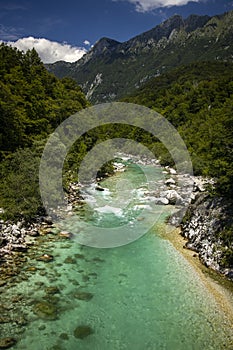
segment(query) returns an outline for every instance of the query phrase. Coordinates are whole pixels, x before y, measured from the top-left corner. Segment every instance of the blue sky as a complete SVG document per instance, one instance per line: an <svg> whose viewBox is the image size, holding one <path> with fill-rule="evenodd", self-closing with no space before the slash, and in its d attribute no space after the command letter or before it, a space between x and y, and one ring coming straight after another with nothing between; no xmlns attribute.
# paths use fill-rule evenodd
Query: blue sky
<svg viewBox="0 0 233 350"><path fill-rule="evenodd" d="M125 41L138 34L150 29L169 17L174 14L180 14L186 17L190 14L206 14L213 15L223 13L233 9L233 0L196 0L192 1L186 0L86 0L82 1L76 0L68 0L64 1L54 0L42 0L38 1L22 0L0 0L0 40L14 42L21 38L19 45L21 49L37 45L38 50L44 50L44 55L43 60L46 61L46 52L53 49L58 58L60 57L59 47L61 50L61 56L70 53L65 59L70 61L74 60L75 55L81 55L87 50L99 39L104 36L112 38L119 41ZM41 41L37 40L43 38L48 39ZM53 42L52 46L49 41ZM31 37L30 41L27 37Z"/></svg>

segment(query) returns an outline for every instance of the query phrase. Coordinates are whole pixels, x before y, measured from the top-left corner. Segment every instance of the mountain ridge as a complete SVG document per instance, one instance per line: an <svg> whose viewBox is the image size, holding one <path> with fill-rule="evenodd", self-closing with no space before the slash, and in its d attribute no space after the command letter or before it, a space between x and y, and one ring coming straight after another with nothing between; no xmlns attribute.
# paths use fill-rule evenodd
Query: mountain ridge
<svg viewBox="0 0 233 350"><path fill-rule="evenodd" d="M233 10L223 14L211 17L204 15L205 16L191 15L184 20L180 15L175 15L148 31L138 35L122 43L109 38L102 38L79 60L73 63L59 62L52 64L46 65L47 69L59 77L69 76L78 82L92 103L96 103L116 100L123 97L129 93L136 89L151 78L170 70L177 66L191 63L197 61L233 61Z"/></svg>

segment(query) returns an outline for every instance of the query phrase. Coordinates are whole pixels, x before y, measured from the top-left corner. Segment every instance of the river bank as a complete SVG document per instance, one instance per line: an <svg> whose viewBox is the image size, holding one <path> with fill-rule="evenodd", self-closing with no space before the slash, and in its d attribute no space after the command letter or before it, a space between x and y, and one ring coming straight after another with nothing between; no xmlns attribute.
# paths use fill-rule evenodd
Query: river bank
<svg viewBox="0 0 233 350"><path fill-rule="evenodd" d="M187 249L186 247L188 240L181 235L181 228L171 228L170 230L162 229L161 232L161 236L165 239L169 240L175 248L188 262L195 270L207 289L213 296L219 306L228 319L229 324L233 325L233 285L231 281L226 278L226 277L211 269L206 267L200 260L198 256L195 252L190 249Z"/></svg>
<svg viewBox="0 0 233 350"><path fill-rule="evenodd" d="M155 204L164 206L171 205L176 209L169 219L169 223L177 227L181 227L180 235L186 238L185 247L195 252L200 259L202 264L215 271L225 276L230 280L233 280L233 268L223 268L221 265L221 256L224 249L223 244L216 232L221 230L224 226L223 221L226 205L221 199L210 199L206 190L206 185L213 185L213 181L209 179L205 179L185 174L177 174L176 170L167 166L163 170L164 179L159 181L156 190L148 194ZM37 238L53 231L63 235L49 217L38 217L30 224L23 221L19 221L15 223L0 221L0 271L5 278L0 284L4 285L6 279L18 271L24 262L24 253L36 243ZM69 185L68 194L68 204L66 212L67 216L72 215L72 211L82 206L84 202L81 194L82 186L78 183L73 183ZM125 166L120 162L114 164L114 174L124 172ZM104 177L97 179L95 189L98 191L105 191L101 186L101 181L111 175L106 173ZM139 165L149 165L151 161L137 157L132 158ZM131 155L121 154L122 160L129 160ZM155 161L154 166L156 167L160 166L158 161ZM65 232L65 236L69 237L69 232ZM183 218L185 213L185 221Z"/></svg>
<svg viewBox="0 0 233 350"><path fill-rule="evenodd" d="M85 217L89 219L89 207L84 207L81 200L81 206L76 202L79 211L73 221L71 216L67 231L62 231L47 219L43 218L35 237L30 237L31 244L26 251L18 252L24 260L21 270L14 271L15 275L9 277L1 289L1 301L3 336L10 338L15 349L24 350L30 348L37 350L52 349L66 349L75 350L78 346L85 350L94 349L106 350L110 348L114 350L134 348L160 349L185 350L193 348L218 349L231 349L229 342L232 337L228 320L205 285L191 266L170 243L159 237L159 232L153 233L152 229L145 235L131 244L112 249L96 249L80 245L71 234L80 231L80 221ZM157 206L154 201L155 193L149 194L139 167L130 164L126 171L122 168L112 177L106 178L98 189L94 186L83 188L84 199L94 208L98 209L95 213L97 219L105 220L109 226L114 227L115 223L131 221L133 211L137 215L139 206L146 209L144 214L140 213L140 221L134 220L132 224L135 231L141 229L136 223L153 223L157 214L157 223L163 225L165 219L174 206L170 204ZM161 182L158 190L163 191L175 183L170 182L164 186L164 180L171 178L167 170L164 175L158 167L157 178ZM90 331L82 340L76 337L81 326ZM122 198L116 190L121 183ZM130 202L130 209L125 206L125 198ZM145 170L151 171L151 166L141 166ZM86 226L83 222L81 229L85 234ZM12 261L8 260L8 267L12 265ZM101 203L100 211L97 203Z"/></svg>

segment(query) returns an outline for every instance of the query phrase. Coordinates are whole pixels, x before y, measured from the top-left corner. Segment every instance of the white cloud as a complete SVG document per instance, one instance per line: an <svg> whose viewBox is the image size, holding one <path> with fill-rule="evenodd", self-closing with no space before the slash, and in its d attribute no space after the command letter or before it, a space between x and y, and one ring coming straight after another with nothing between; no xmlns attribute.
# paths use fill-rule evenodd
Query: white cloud
<svg viewBox="0 0 233 350"><path fill-rule="evenodd" d="M91 45L90 41L86 40L83 42L84 45L89 46Z"/></svg>
<svg viewBox="0 0 233 350"><path fill-rule="evenodd" d="M78 47L72 46L66 43L61 43L42 38L26 37L28 38L22 38L15 41L7 41L6 43L19 49L19 50L26 51L34 47L38 53L41 59L45 63L52 63L57 61L61 61L61 60L69 62L74 62L78 60L86 53L86 49Z"/></svg>
<svg viewBox="0 0 233 350"><path fill-rule="evenodd" d="M138 12L144 12L142 13L148 12L154 10L158 8L166 7L179 6L185 5L190 2L199 2L202 0L112 0L115 1L127 1L135 5L137 13Z"/></svg>

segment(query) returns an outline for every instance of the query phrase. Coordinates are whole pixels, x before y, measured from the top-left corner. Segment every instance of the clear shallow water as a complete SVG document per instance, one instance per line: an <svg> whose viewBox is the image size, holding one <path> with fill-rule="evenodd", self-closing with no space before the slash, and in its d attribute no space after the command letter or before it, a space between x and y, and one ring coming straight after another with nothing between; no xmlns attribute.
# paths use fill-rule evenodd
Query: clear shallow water
<svg viewBox="0 0 233 350"><path fill-rule="evenodd" d="M86 218L91 218L96 225L100 220L104 226L104 215L108 222L107 227L113 220L113 225L119 224L119 220L126 220L125 215L129 214L129 221L138 214L136 205L148 206L143 213L143 222L152 223L157 210L160 214L155 227L144 236L132 243L121 247L106 249L98 249L79 245L76 241L52 240L41 244L36 256L45 253L53 254L55 260L49 263L39 262L31 258L30 264L37 267L37 271L31 275L28 280L22 281L7 291L6 305L16 294L24 295L20 311L25 314L30 321L21 335L21 339L14 348L40 350L50 349L117 350L126 349L151 350L164 349L168 350L231 349L227 342L230 336L227 322L219 310L213 298L205 288L195 271L173 247L168 241L164 240L157 234L168 212L161 213L161 209L150 204L146 187L140 180L140 170L134 168L104 181L103 186L109 188L109 194L89 189L89 205L79 214ZM123 196L119 196L119 206L108 197L108 207L102 197L113 196L118 181L126 178L131 180L135 187L131 188L129 184L124 189L126 200L133 191L129 207L124 213L113 208L126 208L120 205ZM57 313L57 320L45 320L34 313L34 304L45 300L55 306ZM83 339L74 338L74 330L80 325L87 325L93 328L94 333ZM103 201L103 211L98 211L92 216L95 201ZM91 300L81 300L77 298L79 292L91 293ZM46 287L57 286L59 293L53 295L46 294ZM14 324L8 330L5 326L6 335L14 335ZM85 223L77 223L78 231L85 230ZM76 222L72 218L67 223L73 229ZM135 223L134 230L139 229ZM162 176L158 171L158 179Z"/></svg>

